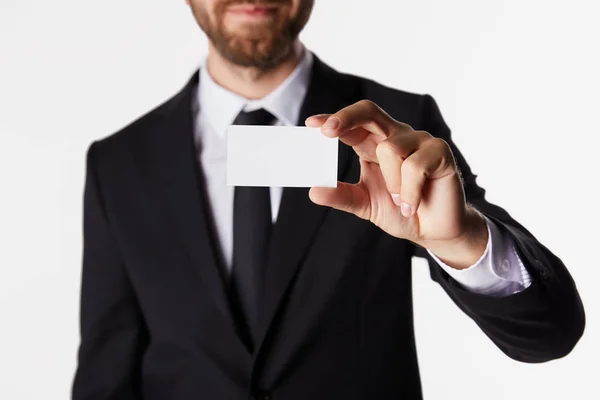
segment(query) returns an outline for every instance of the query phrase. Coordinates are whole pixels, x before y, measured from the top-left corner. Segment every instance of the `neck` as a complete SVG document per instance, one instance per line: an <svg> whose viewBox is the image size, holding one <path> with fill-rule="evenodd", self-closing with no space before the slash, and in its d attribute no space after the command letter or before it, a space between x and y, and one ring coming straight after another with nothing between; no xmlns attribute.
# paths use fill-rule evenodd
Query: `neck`
<svg viewBox="0 0 600 400"><path fill-rule="evenodd" d="M258 99L262 98L271 92L281 84L294 70L298 64L302 56L303 48L298 40L293 47L291 54L278 65L268 70L262 70L251 67L243 67L234 64L220 55L209 41L207 68L209 73L213 80L221 86L231 91L248 99Z"/></svg>

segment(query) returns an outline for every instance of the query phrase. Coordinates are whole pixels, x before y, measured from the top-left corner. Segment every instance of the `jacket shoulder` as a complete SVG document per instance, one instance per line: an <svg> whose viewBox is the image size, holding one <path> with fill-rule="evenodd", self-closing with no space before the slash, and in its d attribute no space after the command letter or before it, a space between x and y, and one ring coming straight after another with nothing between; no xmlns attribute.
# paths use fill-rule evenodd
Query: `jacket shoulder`
<svg viewBox="0 0 600 400"><path fill-rule="evenodd" d="M411 117L411 119L420 114L434 103L433 98L429 95L410 92L390 87L367 77L363 77L340 71L330 66L315 55L315 70L320 72L327 80L336 82L334 88L340 90L350 89L348 99L353 101L366 100L372 101L378 105L396 119L403 120L403 122L407 122L404 117Z"/></svg>
<svg viewBox="0 0 600 400"><path fill-rule="evenodd" d="M113 157L117 154L130 149L141 141L152 131L161 125L168 116L179 105L181 101L189 100L189 95L197 81L198 72L196 72L183 88L161 103L116 131L100 139L95 140L89 147L94 147L96 152L105 155L99 157Z"/></svg>
<svg viewBox="0 0 600 400"><path fill-rule="evenodd" d="M423 125L425 118L436 108L435 101L431 95L411 92L398 89L391 87L370 79L356 77L360 82L363 98L374 102L395 119L412 125L415 129Z"/></svg>

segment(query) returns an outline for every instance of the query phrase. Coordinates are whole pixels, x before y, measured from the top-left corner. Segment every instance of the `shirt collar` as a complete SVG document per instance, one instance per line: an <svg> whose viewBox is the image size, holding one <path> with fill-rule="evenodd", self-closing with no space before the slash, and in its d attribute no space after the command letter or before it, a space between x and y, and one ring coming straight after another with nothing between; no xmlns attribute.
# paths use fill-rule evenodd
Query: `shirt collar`
<svg viewBox="0 0 600 400"><path fill-rule="evenodd" d="M272 114L284 125L293 126L297 124L301 108L309 83L313 57L310 51L304 49L302 58L292 73L274 90L263 98L254 100L247 99L222 87L214 81L208 72L206 67L200 69L200 82L198 90L198 102L201 115L219 135L224 135L228 126L232 124L234 120L241 111L251 111L263 108Z"/></svg>

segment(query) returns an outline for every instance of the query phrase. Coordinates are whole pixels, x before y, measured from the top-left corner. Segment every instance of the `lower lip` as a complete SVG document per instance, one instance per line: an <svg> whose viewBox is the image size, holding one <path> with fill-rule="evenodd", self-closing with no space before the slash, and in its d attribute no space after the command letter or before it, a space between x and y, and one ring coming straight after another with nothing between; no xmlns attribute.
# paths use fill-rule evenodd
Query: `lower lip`
<svg viewBox="0 0 600 400"><path fill-rule="evenodd" d="M272 15L275 11L275 8L269 7L250 7L248 8L232 8L227 11L233 14L240 15L252 17L263 17Z"/></svg>

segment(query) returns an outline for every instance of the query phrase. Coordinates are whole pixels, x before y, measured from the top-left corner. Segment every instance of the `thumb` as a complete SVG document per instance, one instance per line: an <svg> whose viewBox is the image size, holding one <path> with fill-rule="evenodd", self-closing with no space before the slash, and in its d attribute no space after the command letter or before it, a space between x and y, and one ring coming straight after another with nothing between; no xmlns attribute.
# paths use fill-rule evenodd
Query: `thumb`
<svg viewBox="0 0 600 400"><path fill-rule="evenodd" d="M362 188L355 184L351 184L339 181L336 188L316 187L311 188L309 192L309 198L316 204L331 207L336 209L354 214L360 218L369 220L370 216L370 205L368 193Z"/></svg>

